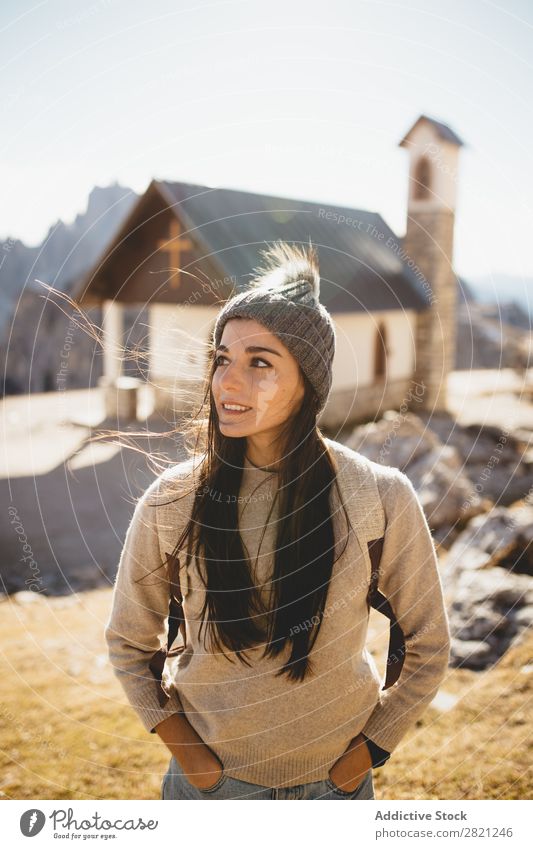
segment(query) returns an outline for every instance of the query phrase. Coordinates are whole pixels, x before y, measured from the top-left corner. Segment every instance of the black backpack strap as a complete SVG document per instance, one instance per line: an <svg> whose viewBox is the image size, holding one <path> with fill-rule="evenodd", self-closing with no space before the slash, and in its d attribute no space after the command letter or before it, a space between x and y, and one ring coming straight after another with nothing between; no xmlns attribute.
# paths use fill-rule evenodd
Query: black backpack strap
<svg viewBox="0 0 533 849"><path fill-rule="evenodd" d="M167 552L167 560L170 575L170 565L175 564L175 580L171 585L172 589L169 595L169 609L167 646L154 653L149 664L149 668L154 676L160 683L160 703L164 705L169 696L163 686L162 679L163 671L167 657L174 656L181 653L186 648L186 626L183 608L183 598L181 590L179 568L179 558ZM171 650L172 645L178 634L179 629L182 633L183 644Z"/></svg>
<svg viewBox="0 0 533 849"><path fill-rule="evenodd" d="M390 621L389 642L386 677L385 683L382 689L388 689L397 681L401 673L406 649L404 635L390 603L378 589L380 562L384 540L384 536L368 541L368 549L372 566L370 583L367 601L368 605L386 616Z"/></svg>
<svg viewBox="0 0 533 849"><path fill-rule="evenodd" d="M186 626L183 608L183 596L181 590L179 569L180 569L179 557L167 554L169 562L171 559L175 566L175 572L176 580L172 585L174 592L170 594L168 636L167 651L170 656L177 651L171 651L171 647L181 629L183 640L183 646L179 647L180 652L186 647Z"/></svg>

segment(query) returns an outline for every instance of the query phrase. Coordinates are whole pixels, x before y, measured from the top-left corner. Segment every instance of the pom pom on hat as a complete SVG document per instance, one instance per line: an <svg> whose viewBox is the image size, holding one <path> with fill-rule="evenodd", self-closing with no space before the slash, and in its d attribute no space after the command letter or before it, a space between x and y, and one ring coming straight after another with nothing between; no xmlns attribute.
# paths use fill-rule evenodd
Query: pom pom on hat
<svg viewBox="0 0 533 849"><path fill-rule="evenodd" d="M250 288L257 290L277 290L282 292L286 288L290 293L296 283L306 284L313 298L318 302L320 293L320 280L317 251L311 244L307 250L296 246L292 246L282 241L277 241L269 249L261 249L260 253L264 258L264 264L252 270L257 273L250 283Z"/></svg>

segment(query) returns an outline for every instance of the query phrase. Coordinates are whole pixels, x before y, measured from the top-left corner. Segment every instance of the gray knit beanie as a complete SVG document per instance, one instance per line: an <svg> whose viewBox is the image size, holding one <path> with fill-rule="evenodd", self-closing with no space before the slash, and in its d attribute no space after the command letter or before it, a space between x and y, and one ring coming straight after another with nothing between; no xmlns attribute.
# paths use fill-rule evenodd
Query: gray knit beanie
<svg viewBox="0 0 533 849"><path fill-rule="evenodd" d="M319 412L325 407L331 387L332 375L332 363L335 351L335 333L330 314L319 301L320 281L317 256L313 246L307 251L283 242L277 242L271 249L261 251L267 261L265 267L254 269L259 274L252 282L250 288L228 300L218 315L213 332L213 350L219 346L225 324L230 318L243 317L257 320L278 337L296 359L315 390L319 400Z"/></svg>

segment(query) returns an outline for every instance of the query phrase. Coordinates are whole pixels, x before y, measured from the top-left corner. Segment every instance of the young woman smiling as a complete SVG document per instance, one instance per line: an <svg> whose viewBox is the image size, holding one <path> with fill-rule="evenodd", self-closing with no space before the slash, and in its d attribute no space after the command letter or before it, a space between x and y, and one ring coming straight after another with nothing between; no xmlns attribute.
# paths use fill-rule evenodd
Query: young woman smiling
<svg viewBox="0 0 533 849"><path fill-rule="evenodd" d="M105 632L114 669L147 731L158 734L172 755L161 789L163 799L373 799L372 769L382 765L433 698L448 667L450 637L434 545L421 505L407 476L395 468L378 465L322 434L316 422L330 392L336 338L330 315L320 302L317 251L278 243L264 253L266 262L248 289L227 301L217 317L206 384L207 419L195 419L192 426L200 450L158 476L136 505L120 560L111 615ZM369 611L367 600L370 563L365 541L375 536L379 515L387 519L380 568L380 589L392 603L409 645L399 681L384 693L373 659L365 648ZM180 581L186 637L176 658L167 659L165 700L149 666L153 654L166 646L170 595ZM347 495L350 515L356 517L356 534L344 502Z"/></svg>

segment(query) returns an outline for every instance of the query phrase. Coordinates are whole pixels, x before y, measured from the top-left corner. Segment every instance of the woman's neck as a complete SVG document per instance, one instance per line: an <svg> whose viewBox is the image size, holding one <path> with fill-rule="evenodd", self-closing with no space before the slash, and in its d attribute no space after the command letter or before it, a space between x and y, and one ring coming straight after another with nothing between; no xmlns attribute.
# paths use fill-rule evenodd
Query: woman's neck
<svg viewBox="0 0 533 849"><path fill-rule="evenodd" d="M260 440L248 437L245 449L245 455L250 463L255 467L264 471L276 472L279 470L280 462L276 453L276 448L271 436L262 445Z"/></svg>
<svg viewBox="0 0 533 849"><path fill-rule="evenodd" d="M276 472L279 470L274 466L263 466L256 463L246 454L246 458L251 465L255 468L267 472Z"/></svg>

